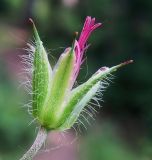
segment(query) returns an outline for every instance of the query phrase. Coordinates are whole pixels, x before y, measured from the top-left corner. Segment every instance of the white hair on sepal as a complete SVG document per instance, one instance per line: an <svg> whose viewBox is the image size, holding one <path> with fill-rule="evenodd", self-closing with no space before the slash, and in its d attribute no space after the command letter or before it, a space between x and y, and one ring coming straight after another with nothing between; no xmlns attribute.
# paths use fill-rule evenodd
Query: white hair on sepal
<svg viewBox="0 0 152 160"><path fill-rule="evenodd" d="M103 106L101 106L100 102L104 102L102 96L103 98L103 93L110 84L111 82L112 84L112 79L114 79L114 76L112 74L108 74L104 79L100 81L100 83L99 87L96 92L96 93L92 98L82 110L82 111L79 116L77 121L76 121L74 125L78 125L78 124L86 130L88 125L90 125L92 120L94 121L96 116L99 112L99 109Z"/></svg>
<svg viewBox="0 0 152 160"><path fill-rule="evenodd" d="M30 122L29 122L28 126L30 126L37 121L37 118L35 118Z"/></svg>
<svg viewBox="0 0 152 160"><path fill-rule="evenodd" d="M34 111L32 106L34 102L32 97L34 96L32 95L43 96L44 93L39 93L39 90L37 89L36 88L33 92L32 79L35 68L34 67L34 61L36 46L36 40L35 40L27 43L25 48L21 49L25 51L25 54L19 56L21 60L20 59L21 72L19 74L20 78L20 83L19 87L24 89L29 96L29 101L24 103L26 103L28 104L23 106L27 108L27 111L31 116L35 110L36 112L36 108ZM40 85L44 84L44 79L42 79L37 83ZM44 72L42 71L40 72L35 74L38 75L40 75Z"/></svg>
<svg viewBox="0 0 152 160"><path fill-rule="evenodd" d="M29 43L27 43L27 47L22 50L25 50L26 52L27 53L23 55L19 55L19 56L21 59L21 73L19 73L20 79L21 77L20 83L20 87L23 86L27 92L28 94L32 94L32 76L34 69L33 65L34 59L34 57L35 47Z"/></svg>
<svg viewBox="0 0 152 160"><path fill-rule="evenodd" d="M31 115L33 114L33 110L32 105L33 101L32 98L33 94L37 94L35 93L33 93L32 88L32 77L34 69L33 65L34 61L34 58L35 46L34 42L30 42L28 43L27 43L26 47L21 50L25 51L26 52L22 55L19 55L20 61L20 67L21 69L18 75L19 79L19 84L18 88L23 88L29 96L29 100L23 103L24 105L21 107L26 108L27 108L27 112ZM30 122L32 123L35 121Z"/></svg>

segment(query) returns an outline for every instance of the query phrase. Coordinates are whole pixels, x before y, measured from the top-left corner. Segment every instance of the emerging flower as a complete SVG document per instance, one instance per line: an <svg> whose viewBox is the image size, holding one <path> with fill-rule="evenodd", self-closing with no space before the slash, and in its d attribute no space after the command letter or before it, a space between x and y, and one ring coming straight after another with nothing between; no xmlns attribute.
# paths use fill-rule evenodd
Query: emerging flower
<svg viewBox="0 0 152 160"><path fill-rule="evenodd" d="M133 61L126 62L111 68L105 67L100 69L86 82L75 88L73 86L79 73L81 64L85 61L84 54L88 46L87 41L91 33L96 29L101 26L101 23L95 23L95 18L87 17L84 24L83 29L78 40L75 40L72 47L67 48L61 55L57 63L53 69L50 65L46 51L43 46L43 44L39 36L36 28L32 20L30 19L33 25L36 44L34 48L31 45L31 50L33 58L30 65L32 68L32 96L32 112L34 116L37 120L40 125L48 130L65 130L71 128L77 120L80 114L89 101L96 96L96 93L101 92L103 88L105 88L104 82L109 75L123 65L124 65Z"/></svg>
<svg viewBox="0 0 152 160"><path fill-rule="evenodd" d="M98 101L97 95L100 95L104 88L108 78L112 73L122 66L127 64L132 63L132 60L125 62L111 68L105 67L100 68L95 74L93 74L89 80L75 88L73 88L74 84L79 73L81 64L85 61L84 54L88 46L87 41L92 32L96 29L101 26L101 23L95 23L95 18L87 17L83 27L83 29L78 40L75 40L72 46L66 49L61 55L53 70L49 62L47 53L39 36L36 28L32 20L30 19L33 25L35 40L35 47L29 45L30 49L30 54L26 56L22 56L23 60L23 63L31 68L25 68L26 72L27 70L31 73L32 83L29 79L27 83L31 82L32 106L32 113L42 129L38 134L36 140L29 151L23 156L21 160L32 158L40 148L43 143L46 136L45 130L66 130L72 127L78 120L79 115L84 111L88 113L89 111L86 110L85 107L91 99Z"/></svg>
<svg viewBox="0 0 152 160"><path fill-rule="evenodd" d="M84 55L85 50L88 48L87 41L91 33L96 29L102 25L101 23L96 23L95 25L95 18L92 19L91 17L87 17L85 21L83 29L80 35L80 37L78 41L76 39L75 44L75 52L76 60L75 64L76 62L75 71L75 76L74 81L75 81L78 75L80 68L81 65L84 61L83 57Z"/></svg>

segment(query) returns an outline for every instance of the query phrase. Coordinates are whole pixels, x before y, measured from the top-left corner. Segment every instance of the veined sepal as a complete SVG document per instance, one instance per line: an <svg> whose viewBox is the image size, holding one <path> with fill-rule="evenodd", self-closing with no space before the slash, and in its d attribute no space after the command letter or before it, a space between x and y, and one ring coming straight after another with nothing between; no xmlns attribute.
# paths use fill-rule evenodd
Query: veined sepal
<svg viewBox="0 0 152 160"><path fill-rule="evenodd" d="M58 61L53 70L52 75L52 84L51 86L48 100L44 108L43 108L39 117L41 124L47 128L48 129L56 129L58 125L61 116L62 116L67 98L68 97L70 96L70 92L72 87L73 81L74 68L75 62L75 56L73 48L67 48L64 53L62 53Z"/></svg>
<svg viewBox="0 0 152 160"><path fill-rule="evenodd" d="M33 25L34 34L35 42L35 50L33 54L34 54L34 62L33 67L32 84L32 102L33 116L38 119L39 116L47 101L48 97L48 93L50 92L52 76L52 69L49 62L47 53L39 36L36 28L35 25L31 19L30 20Z"/></svg>
<svg viewBox="0 0 152 160"><path fill-rule="evenodd" d="M83 109L92 98L96 95L97 91L105 87L103 85L102 83L108 75L114 72L119 68L125 65L134 62L131 60L126 62L125 62L118 65L110 68L106 67L103 67L96 72L88 81L74 89L73 90L71 94L71 96L67 104L66 105L63 116L61 119L62 123L64 120L64 123L60 126L59 127L60 130L65 130L71 128L77 120L79 116Z"/></svg>

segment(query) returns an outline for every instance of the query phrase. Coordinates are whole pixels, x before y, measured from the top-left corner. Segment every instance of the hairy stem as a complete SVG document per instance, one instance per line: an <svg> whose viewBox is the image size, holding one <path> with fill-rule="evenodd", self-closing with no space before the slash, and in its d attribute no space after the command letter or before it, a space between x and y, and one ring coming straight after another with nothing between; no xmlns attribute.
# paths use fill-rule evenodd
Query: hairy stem
<svg viewBox="0 0 152 160"><path fill-rule="evenodd" d="M33 158L42 146L44 143L46 139L47 135L47 131L43 128L41 127L38 132L37 136L33 144L30 148L23 156L20 160L32 160Z"/></svg>

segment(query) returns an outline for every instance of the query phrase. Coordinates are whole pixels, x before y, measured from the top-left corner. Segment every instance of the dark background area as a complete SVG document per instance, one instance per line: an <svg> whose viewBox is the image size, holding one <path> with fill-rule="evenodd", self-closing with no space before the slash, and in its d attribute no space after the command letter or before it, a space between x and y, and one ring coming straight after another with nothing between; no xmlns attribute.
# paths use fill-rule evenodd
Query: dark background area
<svg viewBox="0 0 152 160"><path fill-rule="evenodd" d="M22 49L32 37L32 33L31 26L28 21L29 17L33 18L39 31L41 38L49 52L50 62L54 65L54 59L57 59L66 47L70 46L73 40L75 31L80 32L86 16L96 17L97 22L102 22L103 26L95 32L89 40L91 45L87 52L87 61L83 64L83 68L78 79L79 84L83 82L102 66L112 66L129 59L133 59L134 63L119 70L115 75L113 82L104 93L104 103L100 103L103 107L97 115L97 119L81 137L79 143L79 151L75 151L79 156L74 159L99 160L152 160L152 79L152 0L58 0L5 0L1 0L0 3L0 160L13 160L18 159L34 139L36 132L34 125L28 125L32 120L31 116L27 113L26 108L21 108L21 103L29 98L23 90L18 88L18 80L17 75L20 70L18 55L25 53ZM62 160L65 158L61 157Z"/></svg>

